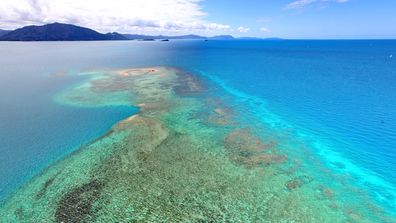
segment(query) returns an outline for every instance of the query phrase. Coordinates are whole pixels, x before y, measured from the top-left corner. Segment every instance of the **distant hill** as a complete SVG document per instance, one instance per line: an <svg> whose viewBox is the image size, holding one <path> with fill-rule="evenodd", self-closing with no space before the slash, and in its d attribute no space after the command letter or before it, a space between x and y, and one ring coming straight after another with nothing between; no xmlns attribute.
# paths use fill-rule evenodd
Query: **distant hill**
<svg viewBox="0 0 396 223"><path fill-rule="evenodd" d="M111 32L113 33L109 33L105 34L106 38L109 40L128 40L128 38L123 35L116 32Z"/></svg>
<svg viewBox="0 0 396 223"><path fill-rule="evenodd" d="M1 30L0 28L0 37L10 32L9 30Z"/></svg>
<svg viewBox="0 0 396 223"><path fill-rule="evenodd" d="M231 40L235 39L233 36L229 35L221 35L217 36L211 37L209 39L224 40Z"/></svg>
<svg viewBox="0 0 396 223"><path fill-rule="evenodd" d="M206 37L195 35L189 35L175 36L171 36L159 35L155 36L151 35L131 34L124 34L122 35L131 40L135 40L150 39L158 40L159 39L206 39Z"/></svg>
<svg viewBox="0 0 396 223"><path fill-rule="evenodd" d="M14 30L15 31L0 30L0 41L83 41L106 40L145 40L149 41L158 40L171 40L184 39L207 40L226 40L241 39L250 40L259 39L261 38L247 37L235 38L230 35L221 35L210 37L201 36L192 34L188 35L175 36L159 35L124 34L114 32L112 33L103 34L91 29L69 24L54 23L40 26L28 26ZM271 40L278 40L278 38L271 38Z"/></svg>
<svg viewBox="0 0 396 223"><path fill-rule="evenodd" d="M81 41L104 40L127 40L126 36L116 33L112 33L102 34L91 29L86 28L68 24L55 23L39 26L28 26L14 30L5 34L0 36L0 40L7 41Z"/></svg>
<svg viewBox="0 0 396 223"><path fill-rule="evenodd" d="M135 40L154 39L154 40L165 39L208 39L225 40L232 39L236 39L232 36L228 35L223 35L211 37L208 37L190 34L191 35L172 36L159 35L157 36L148 35L130 34L123 34L123 36L124 36L131 40Z"/></svg>

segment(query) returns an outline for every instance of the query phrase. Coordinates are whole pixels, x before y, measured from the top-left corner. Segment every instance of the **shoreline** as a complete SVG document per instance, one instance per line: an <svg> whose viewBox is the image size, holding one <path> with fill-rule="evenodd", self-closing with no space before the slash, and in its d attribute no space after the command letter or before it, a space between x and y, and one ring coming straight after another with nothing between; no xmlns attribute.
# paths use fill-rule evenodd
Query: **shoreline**
<svg viewBox="0 0 396 223"><path fill-rule="evenodd" d="M282 150L280 142L264 139L257 134L255 128L238 124L238 112L228 108L220 98L205 98L212 93L205 93L206 89L193 78L176 69L160 67L153 70L161 75L139 72L150 68L130 69L103 74L103 79L82 88L71 89L62 96L66 103L74 104L95 103L103 105L109 97L102 97L104 93L120 97L119 101L142 106L139 112L115 124L107 134L52 165L41 174L30 181L5 204L5 219L40 219L41 215L38 210L47 207L43 214L56 222L81 219L90 220L132 219L137 220L186 220L191 218L204 220L229 219L248 221L253 221L266 216L274 221L279 220L342 222L346 220L367 222L371 219L386 219L379 211L378 216L371 216L355 207L346 212L343 203L337 201L335 192L325 187L321 189L316 185L318 180L299 169ZM68 207L81 207L79 203L85 204L82 212L76 212ZM124 71L133 72L137 70L138 75L118 75ZM160 204L160 209L145 199ZM35 210L29 214L24 205ZM20 199L26 198L26 204L20 204ZM128 96L112 93L127 92ZM191 204L195 204L199 207L196 211ZM106 216L106 210L110 211L111 216ZM321 213L326 209L330 213ZM319 188L321 193L314 192ZM87 165L80 161L88 161ZM180 204L187 205L186 209Z"/></svg>

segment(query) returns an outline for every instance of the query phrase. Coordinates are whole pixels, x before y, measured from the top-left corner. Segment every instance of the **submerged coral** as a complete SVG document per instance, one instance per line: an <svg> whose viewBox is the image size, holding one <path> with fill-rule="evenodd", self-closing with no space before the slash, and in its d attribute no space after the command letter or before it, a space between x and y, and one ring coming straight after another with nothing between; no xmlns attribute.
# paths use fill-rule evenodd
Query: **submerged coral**
<svg viewBox="0 0 396 223"><path fill-rule="evenodd" d="M285 185L289 190L293 190L299 188L305 184L309 183L313 181L313 178L308 176L299 176L297 177L296 177L291 180L287 181Z"/></svg>
<svg viewBox="0 0 396 223"><path fill-rule="evenodd" d="M281 163L287 161L287 155L282 155L276 154L276 142L271 141L265 144L257 137L250 133L250 131L242 129L237 129L228 134L225 140L224 145L229 151L231 160L244 165L251 167L259 165L265 165Z"/></svg>
<svg viewBox="0 0 396 223"><path fill-rule="evenodd" d="M298 162L298 170L284 171L294 164L282 142L272 137L263 137L264 133L259 127L246 125L236 111L231 111L225 102L220 102L208 86L203 85L196 77L173 68L156 67L119 70L97 73L87 82L61 93L57 98L58 102L74 106L134 105L140 107L140 112L118 123L105 135L53 165L22 188L0 208L1 222L345 222L349 221L370 222L380 222L388 219L379 211L374 214L366 212L366 204L350 209L347 200L338 199L328 185L318 194L317 178L310 175L315 173ZM210 119L211 115L221 119ZM244 118L249 117L245 112Z"/></svg>
<svg viewBox="0 0 396 223"><path fill-rule="evenodd" d="M103 183L95 179L90 182L79 187L65 194L59 202L55 212L55 221L60 223L73 222L86 222L94 220L95 214L92 206L100 196L101 190L104 187Z"/></svg>

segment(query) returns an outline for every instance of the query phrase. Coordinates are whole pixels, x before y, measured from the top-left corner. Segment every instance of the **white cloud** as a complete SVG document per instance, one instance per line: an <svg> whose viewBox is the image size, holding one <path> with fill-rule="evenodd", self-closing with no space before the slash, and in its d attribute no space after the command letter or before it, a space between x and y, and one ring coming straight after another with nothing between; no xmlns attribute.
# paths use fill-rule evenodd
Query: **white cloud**
<svg viewBox="0 0 396 223"><path fill-rule="evenodd" d="M248 28L240 26L240 27L237 28L237 31L241 33L245 33L250 31L250 28Z"/></svg>
<svg viewBox="0 0 396 223"><path fill-rule="evenodd" d="M271 30L267 29L269 28L263 27L259 29L261 30L259 31L267 33L271 32Z"/></svg>
<svg viewBox="0 0 396 223"><path fill-rule="evenodd" d="M331 2L342 3L348 2L350 0L296 0L286 5L286 8L289 9L300 9L313 4L320 3L327 3Z"/></svg>
<svg viewBox="0 0 396 223"><path fill-rule="evenodd" d="M199 4L202 0L1 0L0 7L0 28L9 29L17 28L25 25L36 24L44 24L54 22L70 23L89 27L104 32L113 31L135 33L187 33L191 32L198 33L212 33L228 31L231 29L229 25L220 24L204 20L206 14Z"/></svg>
<svg viewBox="0 0 396 223"><path fill-rule="evenodd" d="M292 2L287 5L286 8L293 9L298 8L302 8L313 3L317 2L319 0L299 0Z"/></svg>

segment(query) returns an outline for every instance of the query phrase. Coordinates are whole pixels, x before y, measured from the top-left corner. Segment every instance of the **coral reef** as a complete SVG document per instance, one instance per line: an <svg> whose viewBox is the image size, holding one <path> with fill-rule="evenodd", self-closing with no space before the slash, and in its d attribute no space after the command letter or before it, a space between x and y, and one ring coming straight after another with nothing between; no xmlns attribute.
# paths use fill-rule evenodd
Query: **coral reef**
<svg viewBox="0 0 396 223"><path fill-rule="evenodd" d="M92 181L77 188L69 192L60 200L56 209L55 216L55 221L58 222L68 223L69 222L86 222L93 221L95 216L92 207L95 202L100 196L101 190L104 186L103 183L98 180L92 180Z"/></svg>
<svg viewBox="0 0 396 223"><path fill-rule="evenodd" d="M231 160L244 165L251 167L259 165L265 165L282 163L287 161L287 155L282 155L276 154L276 142L271 141L266 144L263 143L260 138L255 136L245 129L238 129L233 131L227 136L225 140L224 145L229 151Z"/></svg>
<svg viewBox="0 0 396 223"><path fill-rule="evenodd" d="M138 113L114 125L108 133L54 164L34 178L12 196L0 209L0 222L332 222L392 222L381 210L367 211L367 203L354 203L352 209L350 200L356 200L360 196L334 183L334 179L317 172L319 168L306 168L306 163L289 155L297 153L293 147L288 148L282 138L270 134L259 126L249 126L247 121L254 122L246 111L227 105L227 99L216 96L216 92L196 77L179 69L160 67L149 67L97 72L90 74L92 78L57 95L56 102L71 106L92 106L131 105L141 108ZM336 194L348 194L340 199Z"/></svg>
<svg viewBox="0 0 396 223"><path fill-rule="evenodd" d="M299 188L304 185L313 181L313 178L309 176L300 176L293 178L293 179L286 182L285 185L287 189L292 190Z"/></svg>

